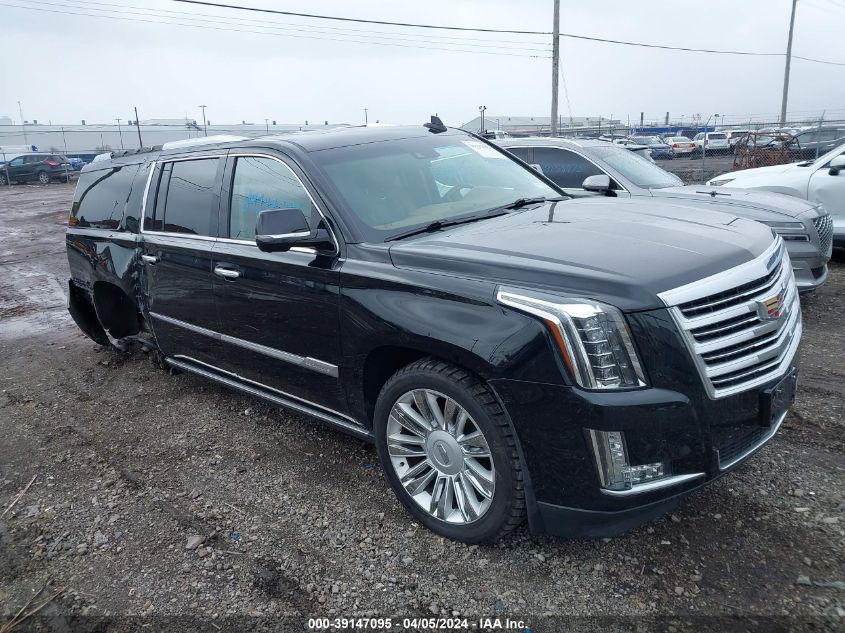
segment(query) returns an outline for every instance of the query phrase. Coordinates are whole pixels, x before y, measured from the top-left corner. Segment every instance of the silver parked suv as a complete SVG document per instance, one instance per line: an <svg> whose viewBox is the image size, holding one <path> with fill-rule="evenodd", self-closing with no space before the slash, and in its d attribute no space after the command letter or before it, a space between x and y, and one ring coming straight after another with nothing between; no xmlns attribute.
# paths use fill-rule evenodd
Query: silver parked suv
<svg viewBox="0 0 845 633"><path fill-rule="evenodd" d="M791 196L767 191L753 191L708 185L685 185L677 176L619 146L601 141L581 139L576 140L541 138L496 140L499 145L529 164L538 166L545 175L573 196L650 197L656 202L663 200L688 209L692 219L705 208L764 223L782 237L787 246L799 291L814 290L825 282L829 273L827 265L832 253L833 221L824 206Z"/></svg>

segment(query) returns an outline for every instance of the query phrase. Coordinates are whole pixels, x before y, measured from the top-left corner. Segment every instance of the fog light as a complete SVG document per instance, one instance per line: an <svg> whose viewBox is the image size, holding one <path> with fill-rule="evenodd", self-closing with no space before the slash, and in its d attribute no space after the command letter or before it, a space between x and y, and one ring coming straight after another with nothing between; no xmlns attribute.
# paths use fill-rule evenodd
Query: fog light
<svg viewBox="0 0 845 633"><path fill-rule="evenodd" d="M602 489L617 491L631 489L633 486L662 478L669 474L668 462L661 462L639 465L630 465L628 458L627 449L623 432L615 431L588 430Z"/></svg>

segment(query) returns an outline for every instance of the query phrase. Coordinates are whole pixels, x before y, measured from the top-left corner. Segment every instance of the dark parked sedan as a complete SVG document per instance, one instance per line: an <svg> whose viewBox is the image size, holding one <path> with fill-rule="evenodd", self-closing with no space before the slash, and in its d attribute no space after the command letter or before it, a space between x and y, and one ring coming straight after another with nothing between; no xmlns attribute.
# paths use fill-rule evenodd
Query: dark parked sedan
<svg viewBox="0 0 845 633"><path fill-rule="evenodd" d="M673 159L675 155L672 147L668 144L663 142L659 137L653 136L635 136L630 139L635 143L648 146L653 159Z"/></svg>
<svg viewBox="0 0 845 633"><path fill-rule="evenodd" d="M22 183L35 181L44 184L48 184L53 180L60 180L64 182L71 182L76 176L69 160L63 156L52 154L34 153L19 156L9 161L0 171L0 185L5 185L9 182Z"/></svg>

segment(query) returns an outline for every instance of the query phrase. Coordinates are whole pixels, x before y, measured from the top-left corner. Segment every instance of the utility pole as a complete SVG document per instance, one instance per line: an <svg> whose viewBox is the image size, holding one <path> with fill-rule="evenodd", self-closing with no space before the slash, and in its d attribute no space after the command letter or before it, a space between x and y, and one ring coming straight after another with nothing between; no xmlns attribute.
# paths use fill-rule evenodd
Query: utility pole
<svg viewBox="0 0 845 633"><path fill-rule="evenodd" d="M269 134L269 119L267 118L265 118L265 125L266 133Z"/></svg>
<svg viewBox="0 0 845 633"><path fill-rule="evenodd" d="M792 5L786 56L783 89L780 122L783 126L786 121L789 81L791 61L791 56L793 37L795 16L797 3L797 0L792 0Z"/></svg>
<svg viewBox="0 0 845 633"><path fill-rule="evenodd" d="M552 65L552 91L551 106L550 129L550 136L555 137L558 133L558 94L559 72L559 59L560 55L559 44L560 0L554 0L553 19Z"/></svg>
<svg viewBox="0 0 845 633"><path fill-rule="evenodd" d="M138 118L138 114L137 107L134 107L135 117L135 122L138 135L139 143L139 149L143 148L143 144L141 134L139 122Z"/></svg>
<svg viewBox="0 0 845 633"><path fill-rule="evenodd" d="M24 140L24 144L28 146L29 145L26 132L26 128L22 110L21 102L18 100L19 111L22 129Z"/></svg>
<svg viewBox="0 0 845 633"><path fill-rule="evenodd" d="M202 109L203 119L203 123L204 135L207 136L207 125L205 113L206 105L201 105L197 107L199 107Z"/></svg>
<svg viewBox="0 0 845 633"><path fill-rule="evenodd" d="M120 123L122 119L118 118L114 119L116 120L120 137L121 149L124 149L124 145L122 136L122 132L121 128Z"/></svg>
<svg viewBox="0 0 845 633"><path fill-rule="evenodd" d="M366 108L364 108L365 122L365 126L368 125L368 109Z"/></svg>

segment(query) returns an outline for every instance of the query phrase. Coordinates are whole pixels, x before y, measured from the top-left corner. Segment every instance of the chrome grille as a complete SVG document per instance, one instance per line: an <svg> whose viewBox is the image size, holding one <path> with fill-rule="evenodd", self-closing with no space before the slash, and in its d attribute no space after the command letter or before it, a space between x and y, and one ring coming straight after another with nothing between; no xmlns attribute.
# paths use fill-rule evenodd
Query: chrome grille
<svg viewBox="0 0 845 633"><path fill-rule="evenodd" d="M819 236L820 250L823 255L829 257L832 253L833 229L833 221L830 215L825 215L813 219L813 222L817 231Z"/></svg>
<svg viewBox="0 0 845 633"><path fill-rule="evenodd" d="M751 262L693 284L661 294L683 334L709 395L715 399L758 386L782 374L791 362L800 340L801 330L800 304L790 261L782 240L778 239L765 253Z"/></svg>

